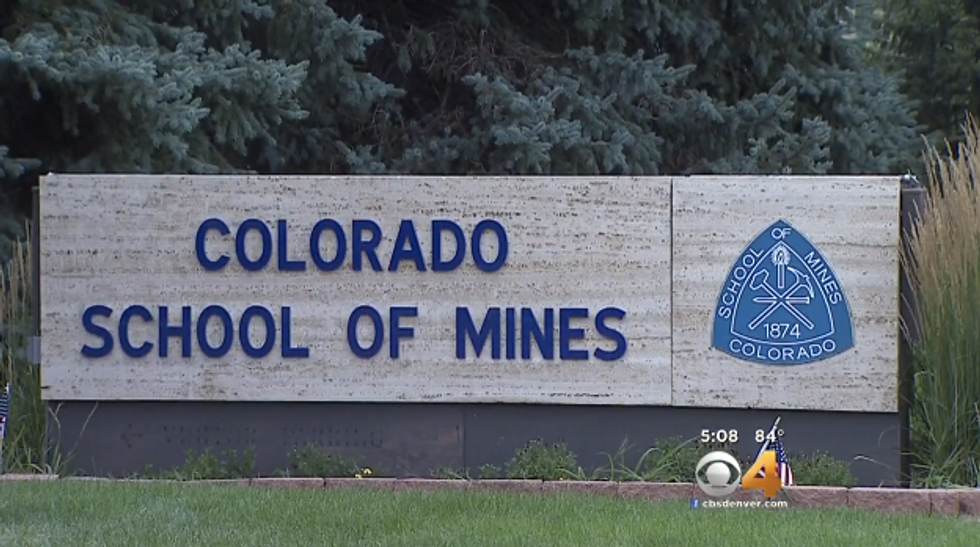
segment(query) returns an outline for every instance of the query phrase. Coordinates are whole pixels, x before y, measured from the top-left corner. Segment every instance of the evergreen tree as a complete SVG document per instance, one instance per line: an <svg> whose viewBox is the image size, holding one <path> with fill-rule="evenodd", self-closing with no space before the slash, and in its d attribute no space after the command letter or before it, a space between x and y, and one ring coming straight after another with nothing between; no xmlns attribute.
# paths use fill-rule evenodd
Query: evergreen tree
<svg viewBox="0 0 980 547"><path fill-rule="evenodd" d="M912 104L897 91L898 80L867 65L860 44L846 35L852 13L846 0L690 0L686 1L560 0L553 2L510 2L486 0L457 0L456 6L429 2L370 3L349 0L337 9L346 14L363 13L367 22L385 33L390 51L378 66L397 63L403 70L386 78L409 91L398 141L381 143L371 154L396 171L451 173L775 173L873 173L905 171L920 147Z"/></svg>
<svg viewBox="0 0 980 547"><path fill-rule="evenodd" d="M905 72L903 90L909 97L918 101L919 121L924 124L935 138L948 139L954 143L962 141L962 125L966 120L967 112L980 113L980 2L974 0L877 0L878 29L881 35L882 47L881 56L887 69Z"/></svg>
<svg viewBox="0 0 980 547"><path fill-rule="evenodd" d="M3 3L0 9L0 177L5 219L13 208L28 212L31 176L38 171L211 173L250 170L273 172L329 172L346 170L343 140L370 125L377 102L401 93L356 65L364 59L366 48L381 38L380 33L363 28L356 20L344 20L320 0L222 0L159 2L147 0L23 0ZM4 240L6 224L0 223L0 246Z"/></svg>
<svg viewBox="0 0 980 547"><path fill-rule="evenodd" d="M171 3L147 1L80 0L59 2L24 0L11 7L0 40L0 68L4 83L0 106L0 143L9 147L12 157L39 158L48 170L95 172L229 172L246 169L316 168L344 124L367 120L376 98L395 93L393 87L351 65L364 57L366 47L381 37L378 33L339 18L324 2L315 0L237 0ZM308 142L298 142L296 135L304 133Z"/></svg>
<svg viewBox="0 0 980 547"><path fill-rule="evenodd" d="M897 79L867 65L856 42L847 38L847 0L555 0L551 2L395 0L264 0L21 0L3 3L0 12L0 172L7 197L26 187L20 180L37 170L67 172L441 173L651 174L670 173L878 173L904 170L918 147L912 105L896 90Z"/></svg>

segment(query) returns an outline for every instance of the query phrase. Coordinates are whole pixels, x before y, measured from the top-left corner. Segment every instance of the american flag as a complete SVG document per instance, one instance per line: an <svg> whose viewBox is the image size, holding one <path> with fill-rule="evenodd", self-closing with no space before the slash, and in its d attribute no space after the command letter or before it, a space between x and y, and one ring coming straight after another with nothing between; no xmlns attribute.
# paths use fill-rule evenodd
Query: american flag
<svg viewBox="0 0 980 547"><path fill-rule="evenodd" d="M766 450L774 450L776 454L777 471L783 486L792 486L794 482L793 474L783 445L780 437L777 433L778 419L772 429L767 435L756 456L757 461ZM765 470L763 469L758 473L757 477L761 478L765 476Z"/></svg>
<svg viewBox="0 0 980 547"><path fill-rule="evenodd" d="M5 434L5 427L9 411L9 401L10 385L9 382L2 393L0 393L0 474L3 474L3 445Z"/></svg>
<svg viewBox="0 0 980 547"><path fill-rule="evenodd" d="M9 396L10 388L9 382L2 394L0 392L0 441L2 441L2 436L9 412Z"/></svg>
<svg viewBox="0 0 980 547"><path fill-rule="evenodd" d="M776 451L777 471L784 487L787 486L792 486L794 483L793 474L788 461L781 439L777 436L774 442L774 450Z"/></svg>

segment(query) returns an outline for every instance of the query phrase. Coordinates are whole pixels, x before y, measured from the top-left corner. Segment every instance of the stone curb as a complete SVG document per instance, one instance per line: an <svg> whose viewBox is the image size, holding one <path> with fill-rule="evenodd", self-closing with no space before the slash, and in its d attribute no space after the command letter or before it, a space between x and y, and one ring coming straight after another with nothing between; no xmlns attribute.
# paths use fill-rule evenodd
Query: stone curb
<svg viewBox="0 0 980 547"><path fill-rule="evenodd" d="M112 479L96 477L69 477L61 480L130 482L149 483L174 482L197 484L259 486L299 489L322 488L366 488L393 491L415 490L420 491L453 490L482 491L500 491L530 493L575 493L656 500L704 498L693 483L667 483L583 481L497 480L460 480L407 478L403 479L389 478L262 478L222 480L168 481L141 479ZM795 486L785 488L777 499L788 501L791 508L838 508L843 507L893 513L920 513L943 516L964 515L980 517L980 488L946 489L902 489L898 488ZM55 475L25 474L0 474L0 481L54 480L59 478ZM764 501L761 491L741 490L725 499L737 501Z"/></svg>
<svg viewBox="0 0 980 547"><path fill-rule="evenodd" d="M34 474L27 473L23 474L0 474L0 481L32 481L51 480L55 480L59 478L57 475L45 474Z"/></svg>

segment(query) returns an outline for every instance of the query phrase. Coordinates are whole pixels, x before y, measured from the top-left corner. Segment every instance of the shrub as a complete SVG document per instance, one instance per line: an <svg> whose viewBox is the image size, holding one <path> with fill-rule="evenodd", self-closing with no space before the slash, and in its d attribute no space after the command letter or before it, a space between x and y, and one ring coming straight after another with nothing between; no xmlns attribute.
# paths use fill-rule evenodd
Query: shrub
<svg viewBox="0 0 980 547"><path fill-rule="evenodd" d="M699 443L694 439L685 439L681 437L669 437L656 440L653 447L643 453L633 470L633 474L636 480L655 482L689 482L693 480L696 467L699 460L708 453L715 450L729 450L728 445Z"/></svg>
<svg viewBox="0 0 980 547"><path fill-rule="evenodd" d="M339 453L321 449L312 443L308 443L302 447L294 448L289 454L288 458L289 462L288 469L282 474L291 477L326 478L347 477L352 477L361 472L362 468L357 460L353 458L348 458Z"/></svg>
<svg viewBox="0 0 980 547"><path fill-rule="evenodd" d="M223 451L221 459L217 456L209 448L198 454L192 449L185 451L185 461L180 467L160 472L156 472L151 465L146 465L141 474L145 478L152 478L170 480L211 480L248 478L254 476L255 462L255 452L253 448L247 448L240 454L234 450Z"/></svg>
<svg viewBox="0 0 980 547"><path fill-rule="evenodd" d="M41 397L40 367L31 363L28 358L28 349L32 332L32 305L31 245L29 240L14 242L11 258L0 269L0 391L10 385L9 417L3 447L3 471L8 472L58 472L61 465L55 465L51 458L54 454L48 444L46 436L46 407Z"/></svg>
<svg viewBox="0 0 980 547"><path fill-rule="evenodd" d="M576 455L568 449L564 443L546 444L539 440L532 440L518 450L513 458L506 463L506 476L511 479L526 479L557 480L577 478L582 472L577 463Z"/></svg>
<svg viewBox="0 0 980 547"><path fill-rule="evenodd" d="M948 484L979 485L980 445L980 335L976 322L980 316L980 197L976 188L980 174L980 132L974 117L965 126L966 140L954 148L947 144L946 155L930 149L928 165L929 194L919 222L910 233L909 251L901 257L908 268L917 306L914 322L920 336L913 350L913 399L910 404L911 446L914 480L918 485L939 486Z"/></svg>
<svg viewBox="0 0 980 547"><path fill-rule="evenodd" d="M818 452L810 455L802 455L790 461L796 485L804 486L835 486L850 487L856 483L856 477L851 473L847 462L833 458L827 454Z"/></svg>

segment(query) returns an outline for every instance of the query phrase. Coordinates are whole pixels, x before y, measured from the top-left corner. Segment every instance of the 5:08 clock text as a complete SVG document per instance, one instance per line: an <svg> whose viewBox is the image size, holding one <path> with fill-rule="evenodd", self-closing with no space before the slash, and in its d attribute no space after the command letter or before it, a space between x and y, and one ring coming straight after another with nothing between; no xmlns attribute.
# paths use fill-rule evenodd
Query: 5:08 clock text
<svg viewBox="0 0 980 547"><path fill-rule="evenodd" d="M739 434L737 430L733 429L722 429L716 430L702 429L700 433L700 443L737 443L739 439Z"/></svg>

